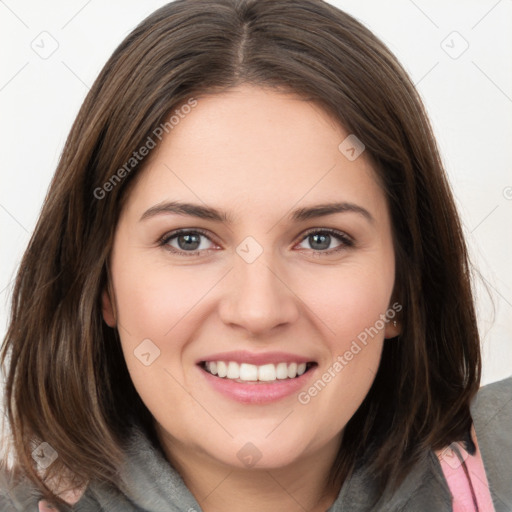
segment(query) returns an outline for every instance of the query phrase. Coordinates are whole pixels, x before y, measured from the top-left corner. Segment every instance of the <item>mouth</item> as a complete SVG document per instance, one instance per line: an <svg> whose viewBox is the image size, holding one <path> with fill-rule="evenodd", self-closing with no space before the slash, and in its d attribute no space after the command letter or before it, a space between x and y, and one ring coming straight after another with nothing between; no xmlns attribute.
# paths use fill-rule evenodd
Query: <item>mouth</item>
<svg viewBox="0 0 512 512"><path fill-rule="evenodd" d="M204 384L213 391L232 401L248 405L265 405L295 396L313 379L319 366L318 362L309 357L287 352L259 352L241 350L211 354L196 361L196 365L203 378Z"/></svg>
<svg viewBox="0 0 512 512"><path fill-rule="evenodd" d="M211 361L202 361L198 364L202 370L215 377L235 382L241 384L254 384L263 383L270 384L285 381L296 380L317 366L317 363L313 361L305 362L300 361L288 362L269 363L258 365L245 362L240 363L235 361L221 360Z"/></svg>

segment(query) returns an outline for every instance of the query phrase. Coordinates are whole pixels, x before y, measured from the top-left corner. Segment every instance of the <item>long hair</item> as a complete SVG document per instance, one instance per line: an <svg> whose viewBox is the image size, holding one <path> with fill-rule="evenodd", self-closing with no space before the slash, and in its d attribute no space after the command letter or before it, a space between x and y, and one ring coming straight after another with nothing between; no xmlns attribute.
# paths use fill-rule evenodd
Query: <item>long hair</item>
<svg viewBox="0 0 512 512"><path fill-rule="evenodd" d="M5 403L16 466L50 498L58 502L48 483L67 474L76 485L99 481L121 487L119 471L131 415L149 428L150 415L133 386L124 361L117 332L102 321L100 293L108 284L108 261L121 208L134 179L144 169L145 159L125 166L158 127L166 123L175 109L199 95L223 91L243 83L293 92L320 106L365 145L388 201L396 259L396 295L402 307L400 339L385 341L380 367L368 395L345 427L341 447L331 471L329 484L340 484L372 448L370 467L381 489L396 487L426 449L438 449L467 436L471 423L469 405L479 386L481 367L479 341L470 281L471 271L461 226L426 112L411 80L387 47L357 20L325 2L312 0L177 0L157 10L132 31L111 56L86 97L68 137L37 224L19 268L13 294L10 322L0 356L6 374ZM44 440L59 454L43 474L35 468L31 450Z"/></svg>

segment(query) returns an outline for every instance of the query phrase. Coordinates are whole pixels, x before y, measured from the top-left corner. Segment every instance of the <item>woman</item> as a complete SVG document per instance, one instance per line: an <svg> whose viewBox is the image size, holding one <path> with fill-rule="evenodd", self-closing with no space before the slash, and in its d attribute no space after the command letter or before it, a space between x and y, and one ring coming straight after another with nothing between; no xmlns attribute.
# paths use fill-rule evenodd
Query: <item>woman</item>
<svg viewBox="0 0 512 512"><path fill-rule="evenodd" d="M71 131L39 221L21 265L14 293L12 317L1 355L6 369L6 406L15 455L15 469L4 472L3 510L61 509L121 511L382 510L452 510L469 499L475 510L497 510L510 499L500 465L511 453L510 439L503 436L511 380L478 394L481 364L467 253L454 203L422 104L408 77L384 45L350 16L321 1L176 1L155 12L133 31L112 55L89 93ZM456 476L467 471L467 492L452 499L451 469ZM496 454L489 447L498 436L504 437Z"/></svg>

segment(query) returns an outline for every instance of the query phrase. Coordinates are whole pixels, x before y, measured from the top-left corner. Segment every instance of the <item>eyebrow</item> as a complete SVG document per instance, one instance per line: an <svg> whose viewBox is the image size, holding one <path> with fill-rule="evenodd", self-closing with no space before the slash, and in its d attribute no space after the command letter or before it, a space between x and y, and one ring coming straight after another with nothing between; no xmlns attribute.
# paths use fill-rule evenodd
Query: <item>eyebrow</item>
<svg viewBox="0 0 512 512"><path fill-rule="evenodd" d="M202 219L232 224L233 220L228 213L212 207L203 206L198 204L174 201L166 201L153 206L144 212L140 219L140 221L160 215L167 214L176 214L186 216L191 216ZM339 213L349 212L358 214L362 216L372 224L375 220L368 210L358 205L347 202L334 202L296 209L288 217L291 222L299 222Z"/></svg>

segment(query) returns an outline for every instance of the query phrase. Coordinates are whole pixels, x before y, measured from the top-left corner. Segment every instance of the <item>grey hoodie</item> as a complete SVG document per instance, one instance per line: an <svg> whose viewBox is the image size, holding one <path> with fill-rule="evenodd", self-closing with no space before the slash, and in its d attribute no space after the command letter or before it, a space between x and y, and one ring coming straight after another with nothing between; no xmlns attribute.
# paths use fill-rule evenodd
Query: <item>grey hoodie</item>
<svg viewBox="0 0 512 512"><path fill-rule="evenodd" d="M69 510L80 512L202 512L201 508L178 474L155 448L141 430L134 427L127 453L127 463L122 469L123 478L130 490L126 495L113 488L97 485L90 485L76 505ZM356 472L345 481L335 502L326 512L368 512L373 511L448 512L452 510L450 493L436 454L428 450L410 473L398 490L391 496L381 498L378 505L372 509L370 504L376 493L374 483L365 476L364 468ZM496 512L512 512L512 377L504 380L484 387L480 390L471 407L476 432ZM35 489L26 483L19 484L13 488L8 473L0 475L0 512L37 512L39 498Z"/></svg>

